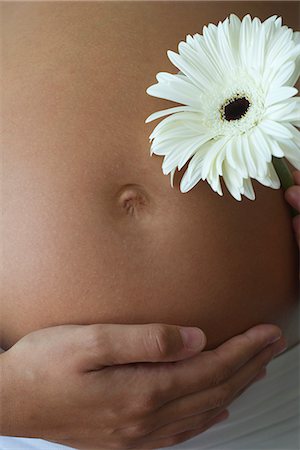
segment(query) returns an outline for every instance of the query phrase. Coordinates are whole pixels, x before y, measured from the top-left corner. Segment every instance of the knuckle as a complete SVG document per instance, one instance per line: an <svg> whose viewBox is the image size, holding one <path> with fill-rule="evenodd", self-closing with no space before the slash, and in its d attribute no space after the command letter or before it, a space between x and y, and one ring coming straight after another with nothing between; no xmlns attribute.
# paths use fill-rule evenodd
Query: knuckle
<svg viewBox="0 0 300 450"><path fill-rule="evenodd" d="M100 333L98 328L97 325L93 324L91 325L89 325L87 337L87 342L86 344L92 349L99 349L99 345L100 346L105 343L105 339L103 339L103 333Z"/></svg>
<svg viewBox="0 0 300 450"><path fill-rule="evenodd" d="M107 365L113 365L119 362L115 360L115 359L110 347L109 343L110 336L106 333L104 329L97 324L88 325L89 329L87 335L85 343L86 348L93 354L98 355L96 356L102 355L101 356L105 361Z"/></svg>
<svg viewBox="0 0 300 450"><path fill-rule="evenodd" d="M130 417L132 418L139 419L149 415L150 414L158 407L156 396L153 392L150 392L139 395L132 404L129 410L130 410Z"/></svg>
<svg viewBox="0 0 300 450"><path fill-rule="evenodd" d="M168 328L160 324L156 324L149 326L148 334L146 337L146 341L145 345L148 352L153 359L169 356L171 349L170 341L169 332Z"/></svg>
<svg viewBox="0 0 300 450"><path fill-rule="evenodd" d="M143 415L148 414L154 411L159 406L158 403L158 394L154 391L152 391L142 397L140 401L140 410L142 414Z"/></svg>

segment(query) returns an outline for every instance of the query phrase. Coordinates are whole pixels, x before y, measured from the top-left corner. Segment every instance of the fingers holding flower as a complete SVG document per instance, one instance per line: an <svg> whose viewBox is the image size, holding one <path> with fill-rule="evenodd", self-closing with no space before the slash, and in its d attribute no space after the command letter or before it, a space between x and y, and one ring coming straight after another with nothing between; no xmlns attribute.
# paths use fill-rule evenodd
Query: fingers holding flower
<svg viewBox="0 0 300 450"><path fill-rule="evenodd" d="M293 224L294 230L296 234L296 237L298 244L300 250L300 170L298 171L294 171L293 174L295 185L288 188L285 193L285 197L286 201L299 213L293 219Z"/></svg>

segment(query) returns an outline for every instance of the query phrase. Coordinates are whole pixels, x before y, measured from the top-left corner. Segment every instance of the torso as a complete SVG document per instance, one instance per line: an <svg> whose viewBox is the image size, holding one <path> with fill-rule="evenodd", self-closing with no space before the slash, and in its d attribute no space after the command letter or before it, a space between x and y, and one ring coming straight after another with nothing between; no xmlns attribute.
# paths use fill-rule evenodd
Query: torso
<svg viewBox="0 0 300 450"><path fill-rule="evenodd" d="M209 349L257 323L278 323L290 337L289 344L293 346L299 339L293 319L299 309L298 250L292 229L290 212L281 191L267 188L255 182L256 200L238 202L226 192L222 198L203 181L185 195L179 191L178 183L186 167L175 176L175 188L171 188L169 178L162 174L160 157L149 155L148 137L154 125L143 122L151 112L171 106L169 102L148 97L145 92L159 70L173 71L164 54L169 45L168 34L161 31L160 39L156 38L157 30L147 26L142 47L150 56L146 59L127 29L132 20L124 5L123 25L116 25L120 36L110 35L107 46L100 44L108 24L94 32L93 12L89 16L90 41L83 39L86 24L78 18L75 35L62 15L57 22L48 17L46 5L34 6L40 13L31 15L29 3L15 10L7 5L9 13L6 25L7 47L4 99L5 126L4 141L4 186L3 231L4 264L2 269L1 346L6 349L32 330L59 324L118 323L139 323L158 322L201 327L207 333ZM189 32L194 32L195 21L191 7L180 32L171 30L173 46ZM19 37L41 20L46 22L41 38L34 35L22 44ZM134 29L137 34L144 28L140 18ZM97 6L104 14L111 14L104 3ZM122 55L118 41L121 35L126 57ZM75 41L70 51L70 35ZM74 6L74 23L78 14ZM48 30L57 27L52 35Z"/></svg>

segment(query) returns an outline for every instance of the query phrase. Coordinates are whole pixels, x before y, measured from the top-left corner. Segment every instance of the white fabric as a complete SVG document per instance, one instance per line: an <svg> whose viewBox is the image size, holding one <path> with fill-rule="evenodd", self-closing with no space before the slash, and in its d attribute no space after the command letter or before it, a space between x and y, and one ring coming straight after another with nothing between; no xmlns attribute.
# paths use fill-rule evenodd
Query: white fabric
<svg viewBox="0 0 300 450"><path fill-rule="evenodd" d="M254 384L239 398L229 407L230 417L224 422L220 423L203 433L183 443L164 449L194 450L300 450L300 431L299 427L300 419L299 367L300 343L272 361L267 368L268 374L266 378ZM39 439L28 438L0 437L0 450L66 450L71 448Z"/></svg>

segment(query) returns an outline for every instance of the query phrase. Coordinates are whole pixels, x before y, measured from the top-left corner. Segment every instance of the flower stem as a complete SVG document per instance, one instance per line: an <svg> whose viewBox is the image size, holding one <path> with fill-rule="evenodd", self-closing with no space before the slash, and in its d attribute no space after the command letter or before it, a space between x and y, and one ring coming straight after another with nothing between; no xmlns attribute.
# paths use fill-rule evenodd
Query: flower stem
<svg viewBox="0 0 300 450"><path fill-rule="evenodd" d="M285 190L294 185L294 182L292 174L284 158L278 158L274 156L272 158L272 162L278 176L281 182L282 188ZM299 214L294 208L290 207L292 216L294 217Z"/></svg>

